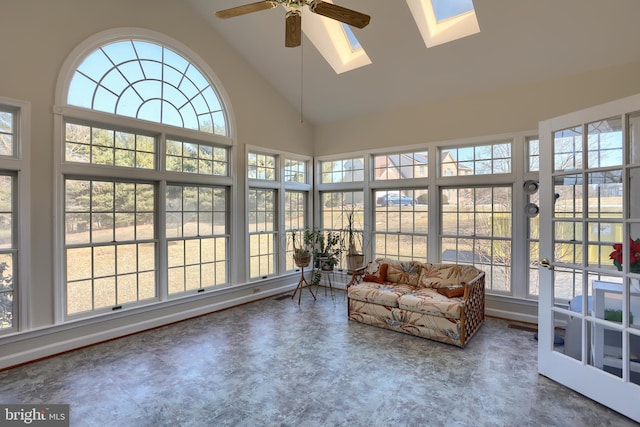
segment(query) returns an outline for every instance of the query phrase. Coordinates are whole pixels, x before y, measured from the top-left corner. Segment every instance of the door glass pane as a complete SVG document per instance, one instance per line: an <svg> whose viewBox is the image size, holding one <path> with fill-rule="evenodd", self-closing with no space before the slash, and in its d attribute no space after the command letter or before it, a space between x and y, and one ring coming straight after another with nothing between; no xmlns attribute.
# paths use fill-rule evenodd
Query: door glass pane
<svg viewBox="0 0 640 427"><path fill-rule="evenodd" d="M554 272L555 280L553 291L554 291L554 300L565 303L573 300L576 296L580 296L583 294L582 287L582 281L583 273L579 270L563 268L556 268Z"/></svg>
<svg viewBox="0 0 640 427"><path fill-rule="evenodd" d="M582 174L571 174L567 175L559 175L554 178L554 192L555 198L554 211L555 217L573 217L578 218L582 217L583 209L583 197Z"/></svg>
<svg viewBox="0 0 640 427"><path fill-rule="evenodd" d="M587 244L588 252L587 262L588 266L599 268L607 268L614 269L611 259L612 247L616 242L622 241L623 227L621 223L597 222L587 222L588 232L588 240Z"/></svg>
<svg viewBox="0 0 640 427"><path fill-rule="evenodd" d="M630 327L636 329L640 330L640 288L638 285L638 281L632 279L630 289L629 298L630 300L629 305L630 309L629 318L629 323ZM639 350L634 353L635 358L640 358L640 346L634 350Z"/></svg>
<svg viewBox="0 0 640 427"><path fill-rule="evenodd" d="M582 264L583 245L582 240L582 230L583 226L581 222L565 221L556 221L554 224L554 234L555 238L554 251L554 261L566 264Z"/></svg>
<svg viewBox="0 0 640 427"><path fill-rule="evenodd" d="M640 223L633 223L629 225L629 233L630 237L629 244L629 270L634 276L629 277L630 290L629 295L630 300L629 303L630 310L629 319L629 323L632 328L640 330ZM633 350L638 350L634 354L635 358L640 358L640 346Z"/></svg>
<svg viewBox="0 0 640 427"><path fill-rule="evenodd" d="M582 340L583 318L578 314L582 312L582 296L577 296L569 303L569 309L572 313L570 316L564 313L554 312L554 325L557 325L554 331L554 350L562 353L576 360L582 360L583 349L582 346Z"/></svg>
<svg viewBox="0 0 640 427"><path fill-rule="evenodd" d="M539 252L539 244L540 228L539 215L531 213L532 211L527 211L528 215L528 249L529 253L528 286L528 295L535 296L539 295L539 261L540 257ZM528 195L528 203L539 206L539 193Z"/></svg>
<svg viewBox="0 0 640 427"><path fill-rule="evenodd" d="M618 169L614 170L594 172L587 174L588 186L588 216L592 218L622 218L623 214L623 189L622 170Z"/></svg>
<svg viewBox="0 0 640 427"><path fill-rule="evenodd" d="M629 168L629 174L628 185L630 189L636 191L629 191L629 217L635 219L640 219L640 191L638 191L640 188L640 168Z"/></svg>
<svg viewBox="0 0 640 427"><path fill-rule="evenodd" d="M558 172L574 170L582 168L582 130L581 125L573 128L557 131L554 134L553 144L554 162L554 171Z"/></svg>
<svg viewBox="0 0 640 427"><path fill-rule="evenodd" d="M589 168L596 168L621 165L623 160L622 126L621 118L606 119L588 124L588 135L587 139L588 149L587 155Z"/></svg>
<svg viewBox="0 0 640 427"><path fill-rule="evenodd" d="M640 112L633 114L629 116L628 134L629 142L629 163L640 163Z"/></svg>
<svg viewBox="0 0 640 427"><path fill-rule="evenodd" d="M624 316L622 294L623 284L594 280L592 284L593 288L593 315L598 319L605 320L605 322L593 322L592 349L593 353L592 362L593 366L622 378L622 332L620 326L622 325Z"/></svg>

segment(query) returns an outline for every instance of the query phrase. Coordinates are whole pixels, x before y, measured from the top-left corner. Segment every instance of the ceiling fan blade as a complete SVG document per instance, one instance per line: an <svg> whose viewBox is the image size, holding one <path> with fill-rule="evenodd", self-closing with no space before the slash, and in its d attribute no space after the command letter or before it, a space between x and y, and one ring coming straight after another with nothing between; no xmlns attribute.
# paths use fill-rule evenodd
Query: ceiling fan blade
<svg viewBox="0 0 640 427"><path fill-rule="evenodd" d="M224 10L218 11L214 14L219 18L226 19L250 13L259 11L266 10L277 7L278 3L275 1L265 0L267 1L261 1L244 5Z"/></svg>
<svg viewBox="0 0 640 427"><path fill-rule="evenodd" d="M286 14L285 37L285 47L296 47L301 45L301 15L299 11L291 11Z"/></svg>
<svg viewBox="0 0 640 427"><path fill-rule="evenodd" d="M370 23L370 16L359 12L355 11L330 3L322 1L315 1L309 5L311 11L320 15L336 20L358 28L363 28Z"/></svg>

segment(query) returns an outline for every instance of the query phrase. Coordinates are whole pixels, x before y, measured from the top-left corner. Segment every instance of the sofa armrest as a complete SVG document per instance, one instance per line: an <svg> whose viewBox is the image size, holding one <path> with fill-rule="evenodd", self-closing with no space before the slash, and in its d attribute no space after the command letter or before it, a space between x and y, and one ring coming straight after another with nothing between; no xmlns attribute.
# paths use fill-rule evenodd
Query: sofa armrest
<svg viewBox="0 0 640 427"><path fill-rule="evenodd" d="M477 331L484 321L485 305L485 273L480 271L478 275L468 282L464 283L465 291L460 305L462 311L461 315L462 327L461 335L462 347L466 342Z"/></svg>
<svg viewBox="0 0 640 427"><path fill-rule="evenodd" d="M484 296L485 278L485 272L480 271L473 279L467 282L461 282L465 290L462 299L463 302L466 302L474 293L478 292L479 288L482 288L482 293Z"/></svg>
<svg viewBox="0 0 640 427"><path fill-rule="evenodd" d="M347 289L351 286L361 282L365 274L366 266L363 266L353 270L349 270L347 274L352 276L351 279L347 285Z"/></svg>

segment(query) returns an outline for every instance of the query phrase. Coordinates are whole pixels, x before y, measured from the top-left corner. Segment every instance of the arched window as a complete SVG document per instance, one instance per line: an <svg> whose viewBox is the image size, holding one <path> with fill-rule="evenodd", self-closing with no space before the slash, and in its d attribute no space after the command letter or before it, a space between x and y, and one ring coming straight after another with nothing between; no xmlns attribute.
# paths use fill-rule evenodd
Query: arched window
<svg viewBox="0 0 640 427"><path fill-rule="evenodd" d="M57 260L61 266L60 289L64 305L57 313L63 321L171 299L230 285L230 216L229 201L233 184L230 165L233 132L222 86L216 82L206 64L187 48L159 33L135 29L116 29L97 34L75 49L64 64L58 84L56 115L62 136L56 153L61 197L59 256Z"/></svg>
<svg viewBox="0 0 640 427"><path fill-rule="evenodd" d="M220 135L227 135L227 122L223 106L217 93L208 80L197 67L175 51L163 45L142 40L128 39L110 43L102 46L88 55L75 71L68 90L67 104L109 113Z"/></svg>

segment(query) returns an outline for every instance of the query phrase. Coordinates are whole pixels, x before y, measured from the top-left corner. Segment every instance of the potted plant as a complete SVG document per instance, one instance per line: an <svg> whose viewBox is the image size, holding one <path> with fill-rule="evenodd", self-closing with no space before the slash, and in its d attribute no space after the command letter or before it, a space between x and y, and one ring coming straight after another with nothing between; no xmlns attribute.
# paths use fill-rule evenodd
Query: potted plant
<svg viewBox="0 0 640 427"><path fill-rule="evenodd" d="M353 211L347 214L347 226L344 230L348 244L346 259L347 263L347 268L349 271L353 271L362 266L364 262L364 254L358 250L358 244L362 245L362 233L354 228L355 222L354 213Z"/></svg>
<svg viewBox="0 0 640 427"><path fill-rule="evenodd" d="M331 231L320 234L318 259L320 263L320 268L326 271L332 271L338 263L343 250L343 241L339 233Z"/></svg>
<svg viewBox="0 0 640 427"><path fill-rule="evenodd" d="M313 256L315 269L312 275L312 284L318 284L321 277L321 271L332 271L339 261L343 250L343 240L341 234L333 231L325 232L321 230L313 229L305 229L303 241L310 249Z"/></svg>
<svg viewBox="0 0 640 427"><path fill-rule="evenodd" d="M291 236L294 250L293 255L295 265L300 268L304 268L310 264L311 257L311 253L306 244L299 245L298 243L296 231L292 231Z"/></svg>

